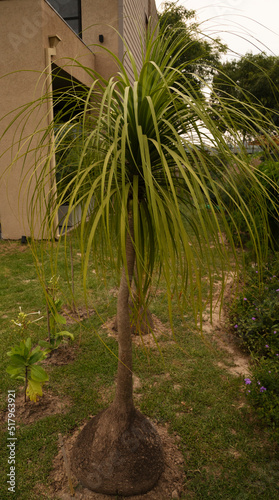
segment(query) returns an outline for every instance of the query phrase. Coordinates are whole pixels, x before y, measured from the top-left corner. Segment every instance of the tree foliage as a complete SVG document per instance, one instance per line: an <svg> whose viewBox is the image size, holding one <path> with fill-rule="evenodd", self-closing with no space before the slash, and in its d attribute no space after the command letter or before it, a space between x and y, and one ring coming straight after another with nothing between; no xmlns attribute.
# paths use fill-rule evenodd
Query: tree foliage
<svg viewBox="0 0 279 500"><path fill-rule="evenodd" d="M213 106L218 106L219 99L232 103L236 110L240 111L239 120L237 125L244 137L252 131L254 135L260 132L259 121L260 114L269 119L269 131L273 132L275 128L279 125L279 56L268 56L264 53L255 54L247 53L246 55L237 60L229 61L219 65L218 70L214 76L213 81L213 89L212 98Z"/></svg>
<svg viewBox="0 0 279 500"><path fill-rule="evenodd" d="M179 56L174 63L178 67L183 67L183 72L187 74L187 77L193 89L200 89L206 81L210 80L213 74L214 70L218 65L220 61L221 54L225 53L226 47L219 38L213 39L200 31L199 24L195 21L196 10L187 10L184 6L171 2L165 2L163 5L163 10L159 15L159 22L161 31L166 33L169 39L170 47L169 53L172 54L171 46L182 47Z"/></svg>

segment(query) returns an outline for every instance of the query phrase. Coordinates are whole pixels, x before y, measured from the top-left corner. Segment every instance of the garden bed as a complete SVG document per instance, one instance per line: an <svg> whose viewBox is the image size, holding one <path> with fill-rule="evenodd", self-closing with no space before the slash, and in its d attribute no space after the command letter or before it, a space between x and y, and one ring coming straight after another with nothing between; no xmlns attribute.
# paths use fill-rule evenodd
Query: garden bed
<svg viewBox="0 0 279 500"><path fill-rule="evenodd" d="M136 407L158 426L163 435L166 448L168 480L162 476L164 490L158 489L158 496L141 496L146 498L170 500L176 497L202 499L209 497L219 500L241 498L277 498L279 477L278 447L246 398L244 381L247 363L240 373L240 361L238 348L234 346L230 328L223 317L216 315L212 326L206 321L203 337L195 327L190 310L181 317L174 307L173 332L167 320L167 299L162 285L150 305L151 312L158 320L157 328L164 334L158 337L160 351L154 342L146 350L140 341L134 344L134 387ZM18 333L11 323L18 313L19 306L27 312L40 310L44 317L43 321L30 325L30 333L34 342L46 337L46 317L43 313L44 297L37 279L30 250L26 246L24 252L17 252L21 245L6 246L1 242L0 292L2 305L0 351L2 362L1 374L2 384L1 402L2 416L0 423L2 433L0 459L1 470L0 497L4 500L9 498L6 486L7 462L7 390L16 390L16 429L17 499L26 500L70 498L70 491L59 441L60 434L68 454L75 435L88 419L110 404L113 398L117 360L117 339L102 325L109 325L115 315L116 295L108 292L117 286L112 270L107 270L106 283L92 271L89 275L89 287L96 299L93 309L100 312L66 326L75 337L66 347L60 346L52 356L57 358L57 362L47 362L45 366L50 380L43 385L43 396L37 403L23 402L22 384L11 380L5 370L8 363L7 351L18 342ZM77 485L76 498L87 498L81 487ZM75 255L74 265L77 276L80 257ZM82 292L77 306L82 307ZM67 292L62 290L62 297L66 298ZM64 363L58 363L59 355ZM219 285L216 278L216 292ZM99 495L91 498L103 498Z"/></svg>

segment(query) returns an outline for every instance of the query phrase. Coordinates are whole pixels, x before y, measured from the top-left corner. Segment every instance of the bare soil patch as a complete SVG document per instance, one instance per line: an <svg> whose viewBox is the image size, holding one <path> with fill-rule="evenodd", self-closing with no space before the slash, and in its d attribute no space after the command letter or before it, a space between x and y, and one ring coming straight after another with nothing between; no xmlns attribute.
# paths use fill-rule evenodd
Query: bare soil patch
<svg viewBox="0 0 279 500"><path fill-rule="evenodd" d="M4 255L7 254L20 253L18 252L23 253L29 249L29 246L26 244L22 244L18 241L11 241L7 240L9 241L1 242L0 247L0 254Z"/></svg>
<svg viewBox="0 0 279 500"><path fill-rule="evenodd" d="M79 348L77 344L72 345L66 344L60 344L58 349L53 349L41 363L43 365L62 366L70 363L74 361L76 357L78 352L78 348Z"/></svg>
<svg viewBox="0 0 279 500"><path fill-rule="evenodd" d="M221 350L225 351L227 355L225 360L217 363L220 367L225 369L232 374L236 376L246 376L250 374L250 368L249 366L250 358L238 347L237 340L230 332L230 327L227 318L227 306L230 302L233 291L233 275L228 275L226 285L224 296L224 305L221 311L218 302L218 300L220 293L221 284L217 284L213 299L213 310L210 318L210 311L208 308L203 315L203 333L215 341L218 346Z"/></svg>
<svg viewBox="0 0 279 500"><path fill-rule="evenodd" d="M77 430L72 436L62 439L63 444L53 462L53 471L50 477L50 487L46 490L40 485L36 486L36 491L44 498L68 500L74 497L70 495L75 491L74 499L83 500L112 500L113 496L93 492L83 487L76 479L70 468L70 459L71 451L79 430ZM160 436L162 441L165 459L165 468L155 488L143 495L130 496L129 499L134 500L162 500L177 499L181 496L184 486L184 473L183 469L184 461L183 456L178 447L179 436L169 435L167 426L157 425L154 424Z"/></svg>
<svg viewBox="0 0 279 500"><path fill-rule="evenodd" d="M62 316L64 316L66 320L66 324L70 325L71 324L79 323L79 322L85 320L83 319L88 319L93 315L95 314L95 310L92 308L88 308L85 306L80 306L74 309L73 309L68 306L63 306L61 312L60 312Z"/></svg>
<svg viewBox="0 0 279 500"><path fill-rule="evenodd" d="M70 401L63 396L63 399L59 396L53 394L49 391L45 390L42 397L38 398L38 402L33 402L29 400L25 402L24 399L24 391L22 387L22 391L16 395L16 420L18 424L22 424L27 425L31 424L47 416L55 414L61 414L66 413L67 409L70 405ZM1 412L0 422L6 425L8 414L8 410Z"/></svg>
<svg viewBox="0 0 279 500"><path fill-rule="evenodd" d="M171 328L164 324L152 313L152 318L154 326L153 332L143 335L133 335L132 338L134 344L138 346L142 346L146 348L156 348L159 340L167 339L168 341L172 341L173 334ZM107 322L102 325L102 328L107 331L108 336L113 337L117 342L118 338L118 335L114 325L115 325L115 318L110 318Z"/></svg>

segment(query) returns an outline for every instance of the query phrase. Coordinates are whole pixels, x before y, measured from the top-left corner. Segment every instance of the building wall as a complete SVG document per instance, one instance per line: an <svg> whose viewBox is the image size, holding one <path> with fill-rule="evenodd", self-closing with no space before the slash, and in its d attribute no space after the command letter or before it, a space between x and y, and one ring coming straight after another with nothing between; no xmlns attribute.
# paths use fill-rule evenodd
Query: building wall
<svg viewBox="0 0 279 500"><path fill-rule="evenodd" d="M107 79L117 72L117 67L111 55L100 48L99 35L103 35L104 39L102 46L115 54L122 60L123 56L126 69L131 81L133 80L133 74L129 58L124 54L127 50L124 44L127 44L136 60L138 71L142 62L140 38L145 36L146 30L146 21L151 16L155 25L157 21L157 13L155 0L81 0L82 14L82 21L83 39L88 46L92 48L96 56L96 71ZM123 44L123 37L125 41ZM97 48L95 44L99 45Z"/></svg>
<svg viewBox="0 0 279 500"><path fill-rule="evenodd" d="M140 70L142 62L142 46L144 46L144 39L146 35L147 27L147 23L151 15L151 5L155 2L148 0L124 0L123 5L123 36L125 41L124 48L124 53L127 52L127 47L131 52L135 60L138 72ZM126 55L124 59L130 81L132 81L134 77L129 57Z"/></svg>
<svg viewBox="0 0 279 500"><path fill-rule="evenodd" d="M49 4L46 0L0 0L0 19L1 23L0 38L0 119L0 137L5 129L16 115L17 111L11 112L41 97L51 84L50 73L51 61L63 68L68 74L89 87L93 79L75 63L76 60L99 73L107 79L116 73L117 67L113 59L104 49L95 46L99 43L99 34L104 36L102 47L108 49L122 58L126 52L121 37L125 38L137 62L138 70L141 64L141 50L138 33L144 34L146 29L146 19L151 15L156 18L155 0L81 0L83 39L81 40ZM0 218L2 239L20 239L23 235L30 236L27 201L28 194L35 193L35 175L26 183L36 164L37 174L40 174L40 164L47 150L42 147L39 157L35 158L34 153L26 155L27 147L26 141L21 142L20 154L16 156L20 134L24 129L23 137L28 137L36 131L32 144L33 149L42 137L42 130L51 118L52 108L44 101L28 119L17 128L15 125L9 128L0 142ZM61 39L55 50L55 54L51 55L49 37L57 35ZM41 215L38 210L38 221L32 232L39 237ZM127 56L124 60L131 80L133 77Z"/></svg>
<svg viewBox="0 0 279 500"><path fill-rule="evenodd" d="M75 58L89 67L94 68L94 55L78 37L69 29L67 25L44 0L0 0L0 17L1 21L0 40L1 53L0 58L0 89L1 109L0 136L17 112L9 114L12 110L18 109L28 103L40 98L45 92L49 83L47 79L51 60L65 69L68 73L87 85L92 84L92 79L70 59ZM28 195L34 192L35 184L35 178L30 176L36 162L37 175L40 171L40 162L47 150L41 149L40 160L30 153L25 156L27 145L21 144L20 156L3 176L2 175L15 158L18 147L16 143L19 139L21 124L18 130L15 125L9 129L0 143L0 211L1 235L3 239L19 239L23 235L30 236L27 202ZM37 130L32 145L38 144L42 136L38 131L47 126L51 111L44 101L26 122L24 128L24 136L28 137ZM48 57L46 50L49 46L48 36L57 35L62 39L56 49L56 56ZM40 218L38 214L37 224L33 228L35 236L39 236L40 224Z"/></svg>
<svg viewBox="0 0 279 500"><path fill-rule="evenodd" d="M120 0L81 0L81 6L83 41L94 51L96 58L95 68L97 73L101 74L104 78L108 79L117 72L117 67L112 57L105 51L107 49L118 55L120 42L118 33L120 29L120 24L121 10L119 7ZM104 42L100 45L99 35L103 35Z"/></svg>
<svg viewBox="0 0 279 500"><path fill-rule="evenodd" d="M39 98L40 94L39 85L36 86L41 71L44 58L41 35L42 17L40 2L29 0L6 0L0 2L0 14L1 24L0 37L1 55L0 68L1 74L0 85L1 107L1 117L30 101ZM0 213L2 232L2 237L14 239L19 238L24 234L24 228L27 224L26 195L27 184L20 185L21 174L27 174L31 164L23 163L23 155L27 148L22 145L21 158L17 160L9 171L0 182ZM17 150L17 145L11 150L11 145L19 139L19 132L13 126L1 141L1 174L12 161ZM31 120L25 123L24 136L29 135L35 130ZM8 125L15 113L0 122L1 132ZM42 105L42 113L46 114L47 110L45 105ZM32 68L32 71L24 71L28 68Z"/></svg>
<svg viewBox="0 0 279 500"><path fill-rule="evenodd" d="M49 41L48 37L54 35L58 35L61 39L56 48L56 55L52 56L52 60L57 65L61 67L71 75L82 83L89 86L92 84L92 78L79 66L74 62L77 61L86 67L94 69L95 67L95 53L71 30L67 24L44 0L40 0L42 8L44 21L42 28L42 44L44 48L49 47Z"/></svg>

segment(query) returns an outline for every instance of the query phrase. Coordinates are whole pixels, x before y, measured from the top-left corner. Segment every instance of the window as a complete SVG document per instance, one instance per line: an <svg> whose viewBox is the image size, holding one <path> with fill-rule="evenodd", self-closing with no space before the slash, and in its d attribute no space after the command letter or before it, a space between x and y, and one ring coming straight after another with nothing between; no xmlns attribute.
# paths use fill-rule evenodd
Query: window
<svg viewBox="0 0 279 500"><path fill-rule="evenodd" d="M81 21L81 0L47 0L61 16L78 35L81 36L81 28L82 30Z"/></svg>

